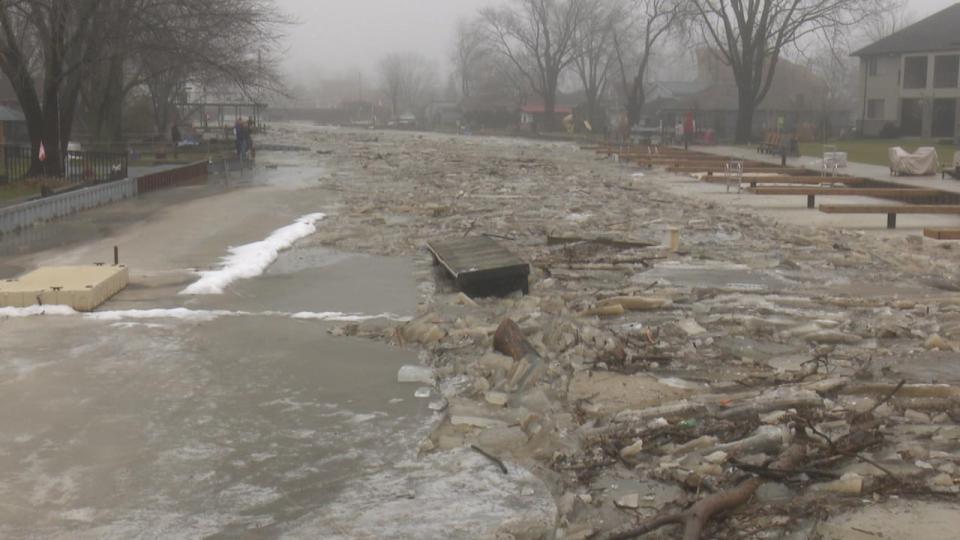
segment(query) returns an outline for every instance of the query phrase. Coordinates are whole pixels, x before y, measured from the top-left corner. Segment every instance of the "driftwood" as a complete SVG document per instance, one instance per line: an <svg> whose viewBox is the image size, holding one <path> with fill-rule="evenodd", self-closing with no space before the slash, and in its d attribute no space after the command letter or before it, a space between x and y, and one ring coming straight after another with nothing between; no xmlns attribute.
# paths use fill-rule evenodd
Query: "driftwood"
<svg viewBox="0 0 960 540"><path fill-rule="evenodd" d="M547 246L570 244L575 243L589 243L603 245L621 249L642 248L653 247L659 245L656 243L637 241L621 240L601 237L595 238L569 237L547 235Z"/></svg>
<svg viewBox="0 0 960 540"><path fill-rule="evenodd" d="M684 532L682 538L686 540L698 540L702 535L704 529L711 518L719 513L736 508L749 500L762 483L760 477L752 477L734 488L708 496L682 512L659 517L640 527L611 536L607 540L624 540L636 538L667 525L676 524L684 525ZM795 469L806 457L805 447L801 445L794 445L787 448L769 468L773 470L788 471Z"/></svg>

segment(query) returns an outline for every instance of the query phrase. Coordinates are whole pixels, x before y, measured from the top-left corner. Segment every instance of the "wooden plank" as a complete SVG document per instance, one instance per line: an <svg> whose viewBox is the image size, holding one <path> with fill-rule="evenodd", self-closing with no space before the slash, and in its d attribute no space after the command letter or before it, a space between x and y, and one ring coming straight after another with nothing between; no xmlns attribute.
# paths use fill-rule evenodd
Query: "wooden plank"
<svg viewBox="0 0 960 540"><path fill-rule="evenodd" d="M744 167L743 173L769 173L778 172L791 175L802 175L809 170L804 169L790 168L782 168L776 164L764 167ZM681 173L707 173L711 172L720 173L725 172L725 168L723 164L711 167L703 166L672 167L666 169L670 172Z"/></svg>
<svg viewBox="0 0 960 540"><path fill-rule="evenodd" d="M747 189L748 192L760 195L808 195L841 196L888 197L909 197L914 196L919 197L934 196L943 192L935 189L915 188L854 188L832 187L756 187Z"/></svg>
<svg viewBox="0 0 960 540"><path fill-rule="evenodd" d="M835 183L850 184L856 184L863 183L865 179L852 177L823 177L814 175L802 176L787 175L767 176L745 176L742 177L742 183L751 184L797 184L814 185ZM717 175L704 177L702 181L710 183L726 184L736 180L736 177L727 177Z"/></svg>
<svg viewBox="0 0 960 540"><path fill-rule="evenodd" d="M585 237L563 236L555 236L547 235L547 246L575 243L590 243L604 245L621 249L644 248L659 245L658 243L645 242L632 240L600 237L587 238Z"/></svg>
<svg viewBox="0 0 960 540"><path fill-rule="evenodd" d="M669 170L680 168L698 168L702 171L711 170L726 170L726 166L727 162L714 160L706 161L694 161L683 159L679 160L671 159L650 160L640 159L636 159L631 161L638 165L663 167ZM779 166L772 165L759 162L753 162L751 163L744 163L744 168L759 169L773 169L780 170Z"/></svg>
<svg viewBox="0 0 960 540"><path fill-rule="evenodd" d="M924 234L926 237L938 240L960 240L960 229L924 228Z"/></svg>
<svg viewBox="0 0 960 540"><path fill-rule="evenodd" d="M845 204L841 205L819 205L820 212L829 213L864 214L946 214L951 215L956 214L960 214L960 205L912 205L908 204L902 205L864 205Z"/></svg>

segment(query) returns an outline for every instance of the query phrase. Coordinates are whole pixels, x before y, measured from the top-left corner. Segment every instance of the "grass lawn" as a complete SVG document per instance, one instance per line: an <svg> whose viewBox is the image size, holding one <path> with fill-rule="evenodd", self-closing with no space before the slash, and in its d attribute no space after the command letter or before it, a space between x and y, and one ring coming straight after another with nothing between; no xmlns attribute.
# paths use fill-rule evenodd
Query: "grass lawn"
<svg viewBox="0 0 960 540"><path fill-rule="evenodd" d="M829 143L835 146L836 151L847 152L849 162L865 163L883 166L889 166L888 149L895 146L900 146L909 152L913 152L920 146L933 146L937 148L938 156L941 163L952 163L953 155L957 149L951 144L946 145L938 144L939 139L912 139L872 139L836 141ZM822 158L823 144L819 143L800 143L801 155Z"/></svg>
<svg viewBox="0 0 960 540"><path fill-rule="evenodd" d="M36 184L23 182L16 182L6 183L4 182L0 183L0 203L5 203L12 200L39 194L39 190Z"/></svg>
<svg viewBox="0 0 960 540"><path fill-rule="evenodd" d="M139 159L130 159L127 166L147 166L171 164L187 164L205 160L209 157L205 147L202 151L198 150L183 150L179 151L175 159L171 150L164 153L150 152L145 152L141 154ZM156 157L159 155L163 157Z"/></svg>

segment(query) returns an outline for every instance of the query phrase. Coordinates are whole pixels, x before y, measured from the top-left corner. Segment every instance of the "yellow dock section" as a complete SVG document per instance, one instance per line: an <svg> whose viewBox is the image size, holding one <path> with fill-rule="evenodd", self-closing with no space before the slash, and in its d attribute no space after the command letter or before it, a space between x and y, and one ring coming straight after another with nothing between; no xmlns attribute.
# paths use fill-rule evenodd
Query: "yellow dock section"
<svg viewBox="0 0 960 540"><path fill-rule="evenodd" d="M78 311L92 311L127 286L129 276L127 266L79 266L43 267L14 279L0 281L0 307L27 307L38 304L47 305L67 305Z"/></svg>

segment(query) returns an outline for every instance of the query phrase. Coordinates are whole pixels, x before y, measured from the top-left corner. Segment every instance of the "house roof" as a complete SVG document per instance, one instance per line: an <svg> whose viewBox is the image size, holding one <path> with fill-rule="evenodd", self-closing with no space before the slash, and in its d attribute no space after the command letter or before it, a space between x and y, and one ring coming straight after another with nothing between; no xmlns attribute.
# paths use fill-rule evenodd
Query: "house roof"
<svg viewBox="0 0 960 540"><path fill-rule="evenodd" d="M18 110L8 107L0 105L0 122L25 122L25 117L23 113Z"/></svg>
<svg viewBox="0 0 960 540"><path fill-rule="evenodd" d="M541 104L528 104L521 108L521 112L532 114L541 114L545 113L545 105ZM572 113L572 109L569 107L558 105L554 106L554 114L568 114Z"/></svg>
<svg viewBox="0 0 960 540"><path fill-rule="evenodd" d="M957 3L897 32L853 53L852 56L868 56L886 54L921 52L929 52L960 49L960 35L956 32L960 24L960 3Z"/></svg>
<svg viewBox="0 0 960 540"><path fill-rule="evenodd" d="M708 82L696 80L694 81L662 81L653 83L654 89L650 92L655 94L659 88L663 97L677 97L690 95L698 93L704 90L709 86Z"/></svg>

